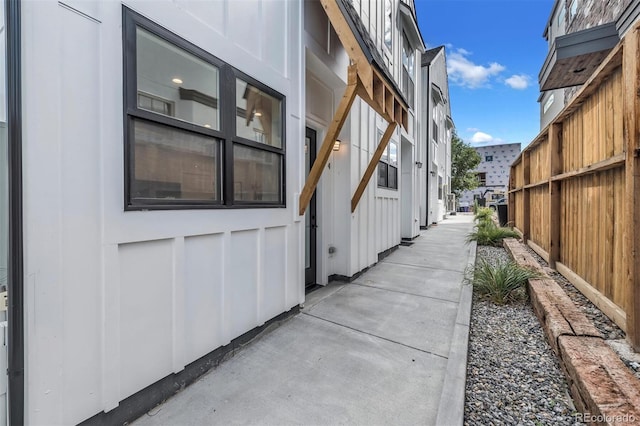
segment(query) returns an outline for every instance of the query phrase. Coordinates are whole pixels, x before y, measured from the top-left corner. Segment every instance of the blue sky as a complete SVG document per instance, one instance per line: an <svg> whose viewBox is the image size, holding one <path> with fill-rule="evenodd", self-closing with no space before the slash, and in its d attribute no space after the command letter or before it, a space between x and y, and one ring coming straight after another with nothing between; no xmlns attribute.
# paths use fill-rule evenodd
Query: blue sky
<svg viewBox="0 0 640 426"><path fill-rule="evenodd" d="M554 0L415 0L420 29L429 49L441 45L446 45L452 115L459 136L467 142L475 146L520 142L523 148L539 133L538 74L547 53L547 44L542 36Z"/></svg>

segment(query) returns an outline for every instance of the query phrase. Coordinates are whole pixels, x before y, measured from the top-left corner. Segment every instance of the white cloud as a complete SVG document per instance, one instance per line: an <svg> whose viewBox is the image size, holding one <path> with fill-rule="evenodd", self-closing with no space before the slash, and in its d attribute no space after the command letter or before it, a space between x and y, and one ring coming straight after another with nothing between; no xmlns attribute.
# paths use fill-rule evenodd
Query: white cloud
<svg viewBox="0 0 640 426"><path fill-rule="evenodd" d="M499 74L506 68L502 65L494 62L486 66L476 64L469 60L468 56L472 54L464 49L458 48L456 51L448 55L447 62L447 70L450 80L455 84L473 89L485 86L488 82L490 78Z"/></svg>
<svg viewBox="0 0 640 426"><path fill-rule="evenodd" d="M469 143L477 145L496 144L500 144L505 141L499 138L495 138L491 135L480 131L476 131L473 135L468 141Z"/></svg>
<svg viewBox="0 0 640 426"><path fill-rule="evenodd" d="M505 80L505 84L509 86L514 89L521 90L525 89L529 86L531 79L528 75L521 74L519 75L513 75Z"/></svg>
<svg viewBox="0 0 640 426"><path fill-rule="evenodd" d="M493 137L489 134L478 131L472 136L471 141L473 143L487 143L492 141Z"/></svg>

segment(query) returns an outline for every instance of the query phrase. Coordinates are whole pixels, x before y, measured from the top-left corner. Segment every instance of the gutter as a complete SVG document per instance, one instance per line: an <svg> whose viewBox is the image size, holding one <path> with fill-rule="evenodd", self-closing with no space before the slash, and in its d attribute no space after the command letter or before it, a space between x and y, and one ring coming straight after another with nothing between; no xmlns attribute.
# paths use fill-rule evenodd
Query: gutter
<svg viewBox="0 0 640 426"><path fill-rule="evenodd" d="M24 280L23 257L23 216L22 151L21 46L21 0L5 0L7 69L7 100L8 158L9 174L8 178L9 194L9 223L8 306L7 316L8 324L8 423L12 425L24 425L24 325L23 286Z"/></svg>

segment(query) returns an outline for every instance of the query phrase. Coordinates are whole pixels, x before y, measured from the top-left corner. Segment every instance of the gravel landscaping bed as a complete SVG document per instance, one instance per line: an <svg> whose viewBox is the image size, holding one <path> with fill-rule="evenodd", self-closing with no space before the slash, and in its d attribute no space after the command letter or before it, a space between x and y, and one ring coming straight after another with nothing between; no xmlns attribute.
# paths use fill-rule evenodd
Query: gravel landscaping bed
<svg viewBox="0 0 640 426"><path fill-rule="evenodd" d="M581 424L575 417L575 410L568 392L567 385L555 355L547 343L542 329L531 307L527 302L523 302L500 306L483 299L474 293L471 318L465 401L465 425L490 424L544 425L548 424L567 425ZM509 256L503 248L478 246L477 259L483 259L492 264L509 261Z"/></svg>

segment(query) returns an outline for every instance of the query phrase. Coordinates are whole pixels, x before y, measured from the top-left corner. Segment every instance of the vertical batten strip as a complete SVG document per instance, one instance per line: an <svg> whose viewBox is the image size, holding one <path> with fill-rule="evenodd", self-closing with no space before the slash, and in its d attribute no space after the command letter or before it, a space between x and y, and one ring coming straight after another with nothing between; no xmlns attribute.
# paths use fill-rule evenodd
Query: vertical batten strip
<svg viewBox="0 0 640 426"><path fill-rule="evenodd" d="M112 244L104 246L102 298L103 321L102 328L102 357L102 409L107 412L117 407L120 400L120 373L121 369L120 360L120 293L121 287L119 257L118 245Z"/></svg>
<svg viewBox="0 0 640 426"><path fill-rule="evenodd" d="M258 229L256 245L257 258L256 263L256 270L258 271L256 283L256 313L257 325L260 326L264 324L265 320L263 317L263 308L265 301L264 290L266 271L264 259L264 255L266 248L266 243L265 228L262 227Z"/></svg>
<svg viewBox="0 0 640 426"><path fill-rule="evenodd" d="M185 365L185 281L185 240L183 236L173 239L173 269L172 292L172 365L173 373L177 373L184 369Z"/></svg>

